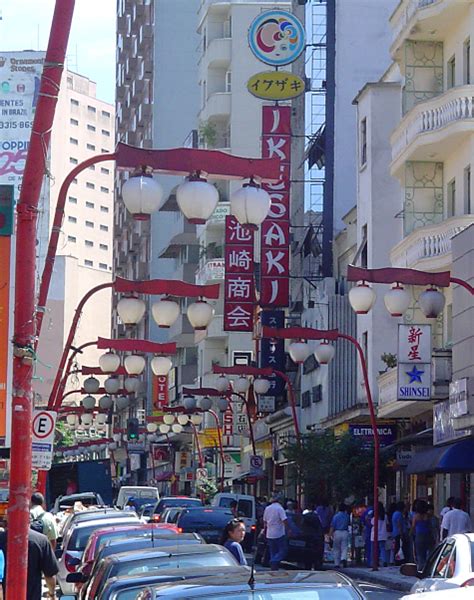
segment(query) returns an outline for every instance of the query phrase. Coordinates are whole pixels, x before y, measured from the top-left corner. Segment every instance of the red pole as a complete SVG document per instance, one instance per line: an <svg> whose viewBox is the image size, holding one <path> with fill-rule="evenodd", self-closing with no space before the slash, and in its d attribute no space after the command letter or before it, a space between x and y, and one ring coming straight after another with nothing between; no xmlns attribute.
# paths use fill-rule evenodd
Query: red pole
<svg viewBox="0 0 474 600"><path fill-rule="evenodd" d="M54 400L53 408L57 410L61 406L63 398L63 394L72 366L74 359L78 353L82 352L82 350L88 347L97 345L97 341L90 341L92 342L87 342L76 348L74 350L70 356L63 376L60 383L56 396Z"/></svg>
<svg viewBox="0 0 474 600"><path fill-rule="evenodd" d="M194 423L190 420L189 422L193 430L193 431L195 438L196 443L196 447L198 454L198 459L199 467L202 468L204 467L204 462L201 448L199 440L199 436L198 431Z"/></svg>
<svg viewBox="0 0 474 600"><path fill-rule="evenodd" d="M257 453L252 421L247 399L244 394L241 394L232 390L228 393L231 395L234 395L241 399L245 406L249 427L249 431L253 454L256 455Z"/></svg>
<svg viewBox="0 0 474 600"><path fill-rule="evenodd" d="M290 404L295 431L298 445L301 446L301 435L298 422L296 407L296 402L293 387L289 378L285 373L274 369L274 374L281 377L286 383L288 388Z"/></svg>
<svg viewBox="0 0 474 600"><path fill-rule="evenodd" d="M27 592L29 509L31 490L31 473L32 411L33 402L32 385L33 363L36 329L35 319L36 235L38 204L44 173L52 128L74 8L74 0L58 0L56 3L41 81L37 107L33 124L17 210L15 289L13 385L10 478L9 486L8 533L7 551L8 555L6 584L8 600L25 600Z"/></svg>

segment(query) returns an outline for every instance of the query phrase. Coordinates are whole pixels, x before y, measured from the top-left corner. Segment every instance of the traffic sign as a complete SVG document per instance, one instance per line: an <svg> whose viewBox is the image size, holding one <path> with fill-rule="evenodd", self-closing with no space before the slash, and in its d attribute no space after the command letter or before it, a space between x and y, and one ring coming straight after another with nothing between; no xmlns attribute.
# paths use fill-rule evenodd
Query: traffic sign
<svg viewBox="0 0 474 600"><path fill-rule="evenodd" d="M262 457L257 455L251 455L250 458L250 475L253 476L258 476L262 474L264 461Z"/></svg>
<svg viewBox="0 0 474 600"><path fill-rule="evenodd" d="M58 412L42 410L35 410L33 414L32 437L32 466L34 469L49 470L51 467L54 447L55 425Z"/></svg>
<svg viewBox="0 0 474 600"><path fill-rule="evenodd" d="M203 468L197 468L196 471L196 479L199 483L199 481L204 481L207 479L208 475L207 469Z"/></svg>

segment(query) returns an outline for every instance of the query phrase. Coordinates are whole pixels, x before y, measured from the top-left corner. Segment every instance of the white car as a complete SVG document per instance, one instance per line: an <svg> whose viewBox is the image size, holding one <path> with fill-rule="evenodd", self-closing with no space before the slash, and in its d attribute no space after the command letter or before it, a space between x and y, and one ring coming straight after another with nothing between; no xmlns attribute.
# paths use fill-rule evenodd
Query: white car
<svg viewBox="0 0 474 600"><path fill-rule="evenodd" d="M474 532L465 534L456 534L443 540L430 555L422 572L418 572L414 564L406 564L401 567L402 574L420 578L411 588L412 595L418 592L434 592L440 590L451 590L447 593L453 593L453 588L471 588L470 593L474 599ZM414 599L419 596L408 596Z"/></svg>
<svg viewBox="0 0 474 600"><path fill-rule="evenodd" d="M58 583L64 595L74 594L76 587L74 583L68 583L66 580L68 574L75 572L81 561L83 553L90 536L93 531L110 526L132 524L138 523L138 516L134 513L130 513L130 516L116 518L112 517L79 523L70 527L67 532L63 540L62 549L62 553L58 561L59 565L59 571L57 575Z"/></svg>

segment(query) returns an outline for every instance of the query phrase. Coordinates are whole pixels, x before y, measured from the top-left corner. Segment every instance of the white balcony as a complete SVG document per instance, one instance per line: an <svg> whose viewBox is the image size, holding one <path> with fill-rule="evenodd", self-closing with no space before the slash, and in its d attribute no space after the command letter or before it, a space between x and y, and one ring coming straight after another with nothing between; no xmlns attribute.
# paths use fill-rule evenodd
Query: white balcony
<svg viewBox="0 0 474 600"><path fill-rule="evenodd" d="M211 283L215 283L223 281L225 273L225 267L223 258L207 260L202 267L197 271L196 276L196 283L200 285L205 285Z"/></svg>
<svg viewBox="0 0 474 600"><path fill-rule="evenodd" d="M215 68L223 68L228 66L231 61L231 37L222 37L211 40L202 59L206 62L208 67Z"/></svg>
<svg viewBox="0 0 474 600"><path fill-rule="evenodd" d="M420 401L397 401L397 368L393 368L382 374L377 378L378 384L378 409L377 414L378 418L412 418L432 409L432 402Z"/></svg>
<svg viewBox="0 0 474 600"><path fill-rule="evenodd" d="M452 261L451 254L451 239L474 222L474 215L463 215L450 218L436 225L426 226L416 229L393 248L390 254L391 263L393 267L412 268L431 271L450 269Z"/></svg>
<svg viewBox="0 0 474 600"><path fill-rule="evenodd" d="M221 119L229 117L231 112L231 92L216 92L209 95L206 102L199 115L199 119L202 121L207 121L213 118Z"/></svg>
<svg viewBox="0 0 474 600"><path fill-rule="evenodd" d="M442 162L453 153L462 141L474 133L474 85L466 85L453 88L434 98L418 104L406 114L391 136L392 158L391 173L395 176L403 174L403 166L406 161L433 161Z"/></svg>

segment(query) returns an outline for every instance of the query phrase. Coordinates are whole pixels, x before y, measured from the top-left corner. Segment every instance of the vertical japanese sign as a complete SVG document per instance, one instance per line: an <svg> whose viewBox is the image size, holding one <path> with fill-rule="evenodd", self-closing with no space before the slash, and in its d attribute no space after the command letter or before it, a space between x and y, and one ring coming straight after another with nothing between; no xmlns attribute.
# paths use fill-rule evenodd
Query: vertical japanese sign
<svg viewBox="0 0 474 600"><path fill-rule="evenodd" d="M291 106L262 106L262 158L278 158L280 162L280 180L276 183L266 183L262 186L269 194L271 198L271 208L267 217L262 225L261 234L261 287L260 306L265 307L285 307L289 305L290 221L290 173L291 151Z"/></svg>
<svg viewBox="0 0 474 600"><path fill-rule="evenodd" d="M400 324L398 334L397 394L397 400L420 400L429 401L431 397L431 325L410 325Z"/></svg>
<svg viewBox="0 0 474 600"><path fill-rule="evenodd" d="M262 338L260 349L260 367L270 367L276 370L285 372L285 351L283 339L273 340L266 338ZM283 328L285 324L285 314L283 310L264 310L261 314L261 325L276 328ZM283 394L285 383L280 377L275 376L268 379L271 381L271 386L265 396L278 396ZM259 410L260 408L260 397L259 399Z"/></svg>
<svg viewBox="0 0 474 600"><path fill-rule="evenodd" d="M164 375L165 376L153 376L152 385L153 411L153 416L161 416L163 413L163 408L169 404L169 397L168 376Z"/></svg>
<svg viewBox="0 0 474 600"><path fill-rule="evenodd" d="M233 216L226 216L225 225L225 285L224 302L224 330L232 332L253 332L253 309L255 298L254 271L254 234L253 230L241 225Z"/></svg>

